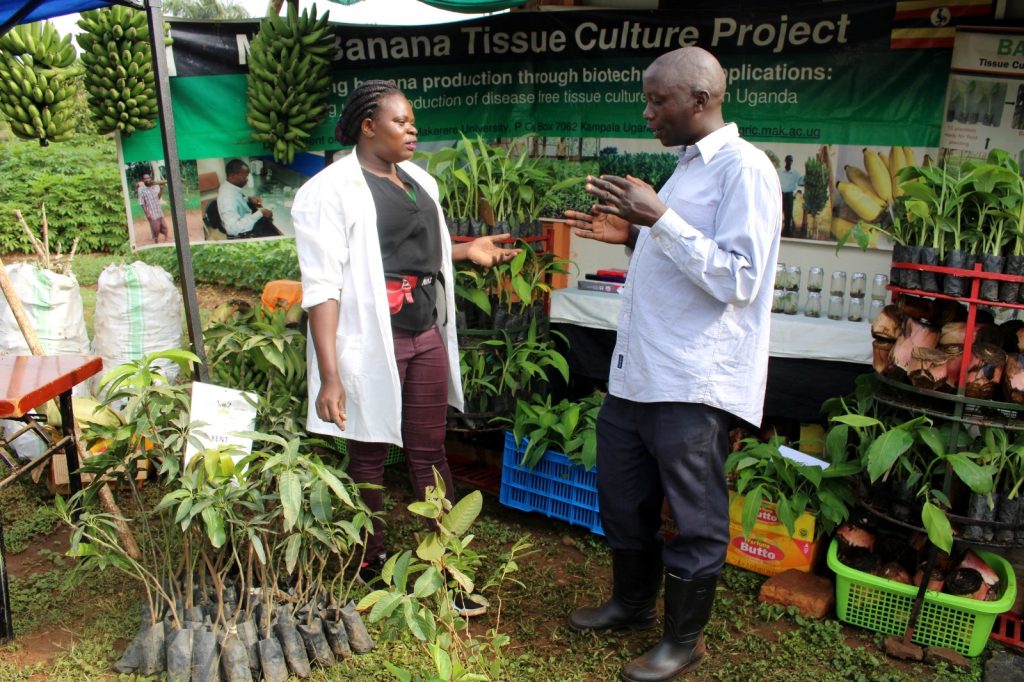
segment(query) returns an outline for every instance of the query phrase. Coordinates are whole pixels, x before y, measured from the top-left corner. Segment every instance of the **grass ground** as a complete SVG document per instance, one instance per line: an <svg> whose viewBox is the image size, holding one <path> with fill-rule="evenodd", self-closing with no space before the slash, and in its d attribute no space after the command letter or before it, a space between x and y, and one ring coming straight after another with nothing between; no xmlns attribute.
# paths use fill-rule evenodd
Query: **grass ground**
<svg viewBox="0 0 1024 682"><path fill-rule="evenodd" d="M118 677L108 672L138 625L142 595L135 585L113 570L83 573L64 555L68 532L59 526L44 487L24 482L0 493L9 557L16 640L0 649L0 682L31 680L106 680L139 678ZM596 603L607 591L610 579L610 555L602 538L539 516L508 510L491 497L486 497L483 513L474 526L474 546L492 561L520 537L528 535L536 551L520 561L519 586L511 586L503 593L500 629L510 635L502 679L510 681L556 680L580 682L615 679L621 665L657 640L657 631L604 635L574 633L565 624L565 615L576 606ZM966 673L888 659L879 651L880 636L829 620L810 620L756 602L763 577L727 566L707 633L709 654L691 680L808 682L830 680L967 682L981 679L981 659ZM368 682L390 679L383 669L384 660L426 673L427 654L407 635L392 639L378 628L370 626L378 645L375 651L314 674L313 680ZM391 466L387 471L388 546L396 550L410 546L419 523L403 509L412 496L403 467ZM474 629L481 631L497 626L495 608L489 615L474 622ZM153 483L144 489L147 499L156 500L162 492Z"/></svg>
<svg viewBox="0 0 1024 682"><path fill-rule="evenodd" d="M44 486L25 481L0 492L17 639L0 648L0 681L142 679L116 676L108 671L138 627L141 598L139 587L114 570L84 573L65 554L68 532L61 527ZM520 561L519 586L512 586L503 594L500 624L495 609L472 625L482 631L497 626L512 639L505 653L503 681L583 681L615 679L623 663L653 644L657 631L607 635L573 633L565 624L566 613L576 606L596 603L607 594L610 578L610 555L602 538L542 517L513 511L486 496L484 510L473 529L476 549L494 560L518 538L528 534L536 551ZM880 651L880 636L831 621L806 620L777 607L758 605L757 596L763 577L727 566L708 630L708 657L691 680L810 682L852 680L894 682L925 680L944 682L980 680L983 655L968 672L887 659ZM371 682L390 679L382 664L386 661L426 673L428 655L408 636L393 638L376 627L370 628L379 645L374 652L314 673L313 679ZM389 518L385 539L394 551L410 547L418 524L404 509L412 496L402 466L391 466L387 474ZM75 267L86 301L102 268L117 258L81 257ZM242 294L255 299L253 293L211 287L200 290L200 305L208 310L221 300ZM148 499L157 500L162 493L158 483L143 488Z"/></svg>

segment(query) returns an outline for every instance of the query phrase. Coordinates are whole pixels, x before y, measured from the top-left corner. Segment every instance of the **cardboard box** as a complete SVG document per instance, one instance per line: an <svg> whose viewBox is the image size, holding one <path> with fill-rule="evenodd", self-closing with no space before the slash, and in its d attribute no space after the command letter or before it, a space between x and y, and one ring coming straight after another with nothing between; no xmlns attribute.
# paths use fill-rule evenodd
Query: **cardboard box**
<svg viewBox="0 0 1024 682"><path fill-rule="evenodd" d="M796 519L792 538L776 515L774 503L763 503L754 527L749 538L744 538L742 526L742 511L745 497L730 490L730 542L727 550L726 563L771 577L788 569L810 572L824 543L814 543L816 518L811 514L806 512Z"/></svg>
<svg viewBox="0 0 1024 682"><path fill-rule="evenodd" d="M70 490L70 482L66 458L63 451L54 453L49 464L48 490L53 494L68 494ZM149 478L150 460L144 459L138 462L138 470L135 478L140 484ZM99 441L86 451L86 457L103 453L107 448L106 442ZM94 480L94 474L83 474L81 475L83 487L88 485ZM153 444L147 440L146 447L148 451L153 448Z"/></svg>

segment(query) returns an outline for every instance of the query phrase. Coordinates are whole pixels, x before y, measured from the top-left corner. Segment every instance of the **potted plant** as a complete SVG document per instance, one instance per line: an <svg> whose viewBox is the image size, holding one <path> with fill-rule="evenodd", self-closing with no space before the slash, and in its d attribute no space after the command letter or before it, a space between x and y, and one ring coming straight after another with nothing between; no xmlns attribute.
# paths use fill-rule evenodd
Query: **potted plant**
<svg viewBox="0 0 1024 682"><path fill-rule="evenodd" d="M579 401L562 400L553 406L550 395L543 398L535 393L530 400L518 399L514 420L503 419L512 423L512 433L516 443L522 445L520 465L532 470L547 452L552 451L564 454L568 460L589 470L596 468L596 421L603 399L603 394L595 393Z"/></svg>
<svg viewBox="0 0 1024 682"><path fill-rule="evenodd" d="M126 463L111 454L91 458L87 464L96 481L65 504L57 502L59 515L72 526L71 553L94 567L117 569L140 581L147 594L147 609L142 628L117 669L151 676L167 670L169 677L187 677L190 665L200 667L203 675L216 677L218 657L223 668L243 676L253 667L308 675L311 650L314 664L331 664L331 619L337 623L355 577L345 580L345 567L361 560L361 536L371 530L371 515L359 499L358 490L345 473L320 460L311 443L292 435L247 434L265 446L248 455L231 446L201 449L183 464L185 445L204 425L189 423L187 389L167 384L152 363L168 358L184 370L198 358L184 351L166 351L114 369L103 378L109 404L124 404L124 426L90 425L85 438L107 440L110 453L128 451L132 458ZM121 545L108 515L93 512L87 503L104 477L132 473L142 459L158 459L166 493L153 509L144 508L132 476L124 477L138 503L135 522L145 537L147 552L136 560ZM365 653L367 638L345 625L343 632L353 651ZM214 631L201 627L207 617ZM131 447L151 441L152 447Z"/></svg>
<svg viewBox="0 0 1024 682"><path fill-rule="evenodd" d="M973 191L970 172L962 172L930 165L904 167L899 174L900 186L906 197L906 213L920 224L920 234L930 233L937 240L941 234L945 239L945 265L951 268L968 269L973 266L965 246L973 231L966 228L965 223L969 209L968 198ZM943 293L950 296L964 296L965 278L947 275L943 281ZM912 288L904 281L904 286ZM904 279L910 271L906 271Z"/></svg>
<svg viewBox="0 0 1024 682"><path fill-rule="evenodd" d="M774 436L766 443L754 438L742 439L740 448L729 455L725 463L725 469L737 494L744 495L742 510L742 529L745 537L749 537L764 503L771 503L779 520L792 536L796 519L806 512L818 517L816 533L819 537L830 532L849 517L855 498L848 479L861 471L861 463L855 459L847 460L844 450L837 450L835 459L825 468L799 463L782 455L780 451L781 438Z"/></svg>
<svg viewBox="0 0 1024 682"><path fill-rule="evenodd" d="M530 400L518 400L514 419L501 420L514 426L512 432L506 431L500 494L500 504L524 511L539 512L570 523L587 527L593 532L603 535L597 499L596 446L596 420L603 397L596 393L577 403L565 399L554 405L549 397L542 398L534 393Z"/></svg>
<svg viewBox="0 0 1024 682"><path fill-rule="evenodd" d="M497 363L495 374L499 393L495 402L495 408L499 413L510 414L514 407L514 400L538 390L546 390L547 370L556 370L567 383L569 379L569 369L567 359L556 349L553 340L539 338L537 331L537 318L531 320L525 338L516 341L509 333L503 331L501 339L490 339L481 345L494 350L493 356Z"/></svg>

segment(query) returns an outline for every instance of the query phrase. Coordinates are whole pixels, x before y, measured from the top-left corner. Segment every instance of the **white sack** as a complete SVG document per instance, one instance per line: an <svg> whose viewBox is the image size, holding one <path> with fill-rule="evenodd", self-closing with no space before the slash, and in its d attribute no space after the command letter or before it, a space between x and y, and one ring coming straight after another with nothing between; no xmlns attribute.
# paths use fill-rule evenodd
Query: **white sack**
<svg viewBox="0 0 1024 682"><path fill-rule="evenodd" d="M182 298L170 274L161 268L140 262L127 265L110 265L99 275L93 323L94 331L92 351L103 358L104 373L115 367L154 352L182 348ZM166 360L159 365L164 376L171 381L177 376L178 367Z"/></svg>

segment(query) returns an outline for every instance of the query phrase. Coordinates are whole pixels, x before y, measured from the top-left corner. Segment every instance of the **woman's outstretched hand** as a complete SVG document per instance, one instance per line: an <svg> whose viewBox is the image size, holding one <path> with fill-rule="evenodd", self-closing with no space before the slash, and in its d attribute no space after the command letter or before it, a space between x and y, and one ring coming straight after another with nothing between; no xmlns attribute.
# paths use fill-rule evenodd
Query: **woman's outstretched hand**
<svg viewBox="0 0 1024 682"><path fill-rule="evenodd" d="M497 243L511 238L509 233L480 237L469 243L466 252L466 257L473 262L484 267L490 267L511 261L523 249L515 248L504 248Z"/></svg>

